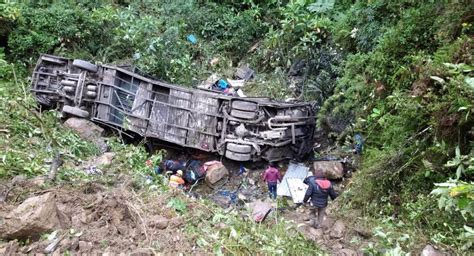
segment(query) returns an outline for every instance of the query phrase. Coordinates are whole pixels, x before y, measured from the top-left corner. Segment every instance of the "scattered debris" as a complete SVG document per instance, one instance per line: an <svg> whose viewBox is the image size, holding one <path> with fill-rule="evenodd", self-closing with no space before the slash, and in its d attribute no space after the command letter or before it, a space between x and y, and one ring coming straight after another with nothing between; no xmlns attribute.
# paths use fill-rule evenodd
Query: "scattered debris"
<svg viewBox="0 0 474 256"><path fill-rule="evenodd" d="M227 80L231 86L231 87L236 88L236 89L241 88L245 86L245 83L246 81L242 79L236 80L231 79L227 79Z"/></svg>
<svg viewBox="0 0 474 256"><path fill-rule="evenodd" d="M341 179L344 175L344 169L342 163L339 161L315 161L313 164L315 170L321 169L325 175L326 178L331 179Z"/></svg>
<svg viewBox="0 0 474 256"><path fill-rule="evenodd" d="M90 121L82 118L71 117L64 122L65 126L75 131L81 138L91 142L97 145L101 152L106 152L108 147L104 140L101 136L103 135L104 129Z"/></svg>
<svg viewBox="0 0 474 256"><path fill-rule="evenodd" d="M294 201L298 201L301 194L299 184L300 183L294 180L301 180L301 184L305 178L309 175L309 168L302 163L298 163L290 162L290 163L281 183L277 186L277 196L283 196L292 197L292 193L291 189L294 189L293 194L297 197L292 199ZM288 182L289 179L291 179L290 183L292 183L291 188ZM303 199L301 197L301 202ZM304 192L303 195L304 198Z"/></svg>
<svg viewBox="0 0 474 256"><path fill-rule="evenodd" d="M238 68L234 74L235 77L239 79L242 79L246 81L250 80L254 75L255 71L251 69L247 66L242 66Z"/></svg>
<svg viewBox="0 0 474 256"><path fill-rule="evenodd" d="M103 175L103 171L95 166L91 166L87 168L85 168L84 172L88 175Z"/></svg>
<svg viewBox="0 0 474 256"><path fill-rule="evenodd" d="M302 203L307 189L308 189L308 185L304 183L302 179L298 178L287 178L287 182L288 186L292 199L295 204Z"/></svg>
<svg viewBox="0 0 474 256"><path fill-rule="evenodd" d="M62 225L56 204L54 194L50 193L47 193L40 196L32 197L27 199L5 217L5 223L0 228L0 237L4 239L25 239L31 237L37 237L43 233L51 231L62 226Z"/></svg>
<svg viewBox="0 0 474 256"><path fill-rule="evenodd" d="M268 202L256 201L252 206L252 219L256 222L261 222L265 220L265 219L272 209L272 205L269 203Z"/></svg>
<svg viewBox="0 0 474 256"><path fill-rule="evenodd" d="M187 40L193 44L196 44L197 43L197 39L195 35L194 34L190 34L186 37L187 39Z"/></svg>

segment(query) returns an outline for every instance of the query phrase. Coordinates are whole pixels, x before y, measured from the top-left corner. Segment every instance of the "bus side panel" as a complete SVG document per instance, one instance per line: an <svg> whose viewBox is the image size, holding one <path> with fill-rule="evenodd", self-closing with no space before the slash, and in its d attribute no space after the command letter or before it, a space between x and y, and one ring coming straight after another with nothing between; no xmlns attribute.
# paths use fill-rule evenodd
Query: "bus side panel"
<svg viewBox="0 0 474 256"><path fill-rule="evenodd" d="M166 131L165 135L165 139L175 142L182 145L186 145L187 131L188 122L189 118L189 110L191 106L191 96L192 94L188 92L171 89L170 94L169 103L171 104L168 115Z"/></svg>
<svg viewBox="0 0 474 256"><path fill-rule="evenodd" d="M146 132L147 126L148 121L147 120L150 107L150 101L148 100L151 96L151 84L143 81L140 81L139 87L136 94L135 99L133 103L131 114L139 117L129 117L130 124L129 129L143 136Z"/></svg>
<svg viewBox="0 0 474 256"><path fill-rule="evenodd" d="M211 135L205 134L202 132L215 134L217 131L217 123L218 121L216 115L218 115L218 99L212 98L203 94L195 93L193 98L192 107L193 112L191 113L191 117L189 121L189 127L193 129L189 131L187 140L187 144L193 147L200 148L206 150L215 151L216 147L215 145L216 137Z"/></svg>
<svg viewBox="0 0 474 256"><path fill-rule="evenodd" d="M100 92L97 101L104 104L99 104L97 108L97 118L104 121L108 121L109 119L110 106L106 105L111 103L111 98L112 89L109 85L115 84L114 83L114 79L116 71L112 69L110 69L104 68L103 81L102 80L103 84L100 87Z"/></svg>

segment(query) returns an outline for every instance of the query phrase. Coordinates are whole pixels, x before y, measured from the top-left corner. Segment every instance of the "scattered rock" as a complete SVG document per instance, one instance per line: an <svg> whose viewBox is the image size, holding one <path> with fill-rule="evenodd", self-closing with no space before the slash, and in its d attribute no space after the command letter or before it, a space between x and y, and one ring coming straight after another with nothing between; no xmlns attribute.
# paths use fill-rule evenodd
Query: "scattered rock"
<svg viewBox="0 0 474 256"><path fill-rule="evenodd" d="M76 250L79 246L79 238L75 237L76 238L73 238L70 245L70 249L72 250Z"/></svg>
<svg viewBox="0 0 474 256"><path fill-rule="evenodd" d="M366 230L361 227L357 227L356 229L355 227L355 232L356 230L357 234L364 238L366 238L366 239L371 237L372 235L372 233L368 230Z"/></svg>
<svg viewBox="0 0 474 256"><path fill-rule="evenodd" d="M64 123L65 126L75 131L82 139L87 140L97 145L102 152L107 152L107 145L102 137L101 137L104 131L105 130L92 122L88 120L74 117L72 117L67 120Z"/></svg>
<svg viewBox="0 0 474 256"><path fill-rule="evenodd" d="M55 200L55 196L51 193L47 193L43 195L29 198L8 214L5 218L5 223L0 228L0 237L6 239L25 239L29 237L37 237L42 234L50 231L61 226L61 222L59 217Z"/></svg>
<svg viewBox="0 0 474 256"><path fill-rule="evenodd" d="M336 221L332 218L330 216L326 215L321 226L324 229L328 229L334 225Z"/></svg>
<svg viewBox="0 0 474 256"><path fill-rule="evenodd" d="M12 185L19 185L23 184L26 180L27 179L26 176L22 175L16 175L16 176L12 178L11 183L12 181Z"/></svg>
<svg viewBox="0 0 474 256"><path fill-rule="evenodd" d="M79 241L78 243L79 249L82 252L87 252L91 250L93 246L94 245L90 242L83 241Z"/></svg>
<svg viewBox="0 0 474 256"><path fill-rule="evenodd" d="M166 218L162 216L156 216L149 222L149 226L152 227L159 229L166 229L169 223L169 220Z"/></svg>
<svg viewBox="0 0 474 256"><path fill-rule="evenodd" d="M221 222L217 224L216 227L220 229L225 229L229 227L224 223Z"/></svg>
<svg viewBox="0 0 474 256"><path fill-rule="evenodd" d="M342 163L339 161L315 161L313 164L315 170L322 169L324 173L328 179L341 179L344 175L344 169Z"/></svg>
<svg viewBox="0 0 474 256"><path fill-rule="evenodd" d="M331 248L336 251L339 250L341 250L343 247L343 245L339 243L337 243L333 245L332 246Z"/></svg>
<svg viewBox="0 0 474 256"><path fill-rule="evenodd" d="M128 255L132 256L144 256L155 255L154 251L152 249L148 248L140 248L133 251L133 252Z"/></svg>
<svg viewBox="0 0 474 256"><path fill-rule="evenodd" d="M96 159L94 161L92 165L99 166L107 166L111 165L112 161L114 158L116 154L113 152L107 152L103 154Z"/></svg>
<svg viewBox="0 0 474 256"><path fill-rule="evenodd" d="M311 227L309 229L309 233L315 237L321 237L323 236L323 232L322 229L318 229Z"/></svg>
<svg viewBox="0 0 474 256"><path fill-rule="evenodd" d="M440 256L444 255L444 254L437 250L432 246L428 244L428 245L425 246L421 253L421 256Z"/></svg>
<svg viewBox="0 0 474 256"><path fill-rule="evenodd" d="M208 185L212 187L213 187L218 184L217 183L225 178L227 179L229 175L229 171L227 169L222 163L218 162L208 167L206 174L205 180Z"/></svg>
<svg viewBox="0 0 474 256"><path fill-rule="evenodd" d="M215 195L217 196L213 196L212 199L217 205L225 209L229 207L231 203L232 200L231 199L229 196Z"/></svg>
<svg viewBox="0 0 474 256"><path fill-rule="evenodd" d="M172 228L178 228L184 225L184 219L180 217L175 217L171 219L170 218L169 225Z"/></svg>
<svg viewBox="0 0 474 256"><path fill-rule="evenodd" d="M2 245L2 247L0 249L0 255L9 256L17 255L17 251L19 247L19 245L17 241L15 239L14 241L10 241L9 243Z"/></svg>
<svg viewBox="0 0 474 256"><path fill-rule="evenodd" d="M340 250L335 254L338 256L356 256L359 254L355 251L347 248Z"/></svg>
<svg viewBox="0 0 474 256"><path fill-rule="evenodd" d="M61 240L60 244L59 245L60 248L65 249L69 249L69 248L71 245L71 239L70 239L66 237L65 239Z"/></svg>
<svg viewBox="0 0 474 256"><path fill-rule="evenodd" d="M41 187L45 185L47 178L43 176L38 176L34 178L29 180L30 183L35 186Z"/></svg>
<svg viewBox="0 0 474 256"><path fill-rule="evenodd" d="M345 225L341 220L337 220L335 224L334 224L332 229L330 233L330 237L333 238L342 238L344 234L345 229Z"/></svg>

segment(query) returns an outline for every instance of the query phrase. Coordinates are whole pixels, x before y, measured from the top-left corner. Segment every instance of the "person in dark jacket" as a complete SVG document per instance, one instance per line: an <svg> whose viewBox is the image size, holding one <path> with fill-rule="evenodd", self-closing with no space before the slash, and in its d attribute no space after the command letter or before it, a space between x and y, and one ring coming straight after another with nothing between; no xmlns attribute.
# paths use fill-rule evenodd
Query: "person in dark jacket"
<svg viewBox="0 0 474 256"><path fill-rule="evenodd" d="M305 196L302 203L307 203L311 198L312 210L312 214L316 220L316 213L317 215L317 224L315 224L316 229L317 228L321 227L324 218L325 212L328 202L328 197L331 197L332 200L336 199L337 195L334 190L330 181L326 179L322 169L317 169L314 176L307 177L304 181L308 186Z"/></svg>

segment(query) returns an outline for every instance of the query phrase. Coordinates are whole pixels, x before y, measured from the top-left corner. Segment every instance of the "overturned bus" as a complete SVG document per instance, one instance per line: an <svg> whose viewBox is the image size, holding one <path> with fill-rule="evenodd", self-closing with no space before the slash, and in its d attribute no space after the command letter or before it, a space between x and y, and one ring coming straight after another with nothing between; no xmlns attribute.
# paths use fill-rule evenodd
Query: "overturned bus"
<svg viewBox="0 0 474 256"><path fill-rule="evenodd" d="M293 103L281 102L265 98L242 98L223 95L213 91L187 88L170 84L143 76L124 68L108 65L96 65L86 61L49 55L41 55L33 72L31 90L39 103L51 107L57 107L63 114L86 118L98 124L141 136L150 141L159 140L170 142L184 147L193 148L209 152L215 152L230 159L240 161L253 161L260 160L275 161L294 158L300 158L312 150L314 129L315 125L313 107L310 103Z"/></svg>

